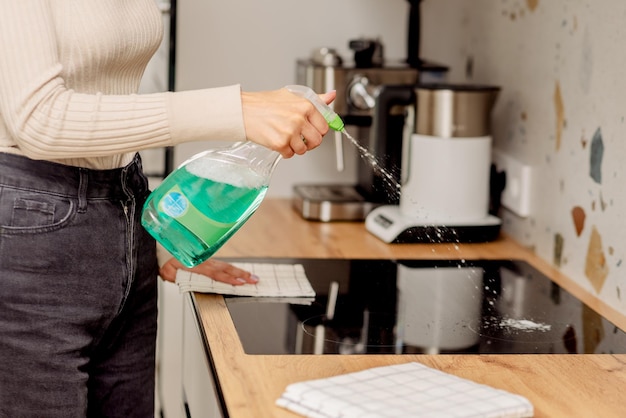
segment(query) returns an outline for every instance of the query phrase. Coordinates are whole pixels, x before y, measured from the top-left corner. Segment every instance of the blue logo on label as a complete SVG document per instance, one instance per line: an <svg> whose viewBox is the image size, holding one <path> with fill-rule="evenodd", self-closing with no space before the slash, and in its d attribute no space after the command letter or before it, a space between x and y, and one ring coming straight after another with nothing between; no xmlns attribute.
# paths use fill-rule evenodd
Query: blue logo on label
<svg viewBox="0 0 626 418"><path fill-rule="evenodd" d="M168 215L174 218L177 218L185 214L189 206L189 203L186 197L182 193L172 191L165 195L161 201L161 209Z"/></svg>

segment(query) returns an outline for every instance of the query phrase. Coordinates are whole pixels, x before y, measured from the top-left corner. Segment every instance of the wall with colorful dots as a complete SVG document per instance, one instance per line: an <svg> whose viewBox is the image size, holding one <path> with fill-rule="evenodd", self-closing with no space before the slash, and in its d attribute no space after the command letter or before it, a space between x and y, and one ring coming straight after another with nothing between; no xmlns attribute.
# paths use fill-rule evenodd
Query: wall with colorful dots
<svg viewBox="0 0 626 418"><path fill-rule="evenodd" d="M532 213L528 218L522 218L506 210L501 211L504 231L557 267L569 277L622 313L626 314L626 221L626 2L614 0L423 0L422 58L450 65L449 81L499 85L502 90L493 114L494 147L533 167L535 178L532 189Z"/></svg>

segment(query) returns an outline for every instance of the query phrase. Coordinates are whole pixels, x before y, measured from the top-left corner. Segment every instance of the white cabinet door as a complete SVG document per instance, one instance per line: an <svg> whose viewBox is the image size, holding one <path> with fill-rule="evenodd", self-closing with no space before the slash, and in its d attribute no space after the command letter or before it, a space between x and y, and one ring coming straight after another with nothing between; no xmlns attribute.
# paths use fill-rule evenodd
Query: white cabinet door
<svg viewBox="0 0 626 418"><path fill-rule="evenodd" d="M176 285L159 279L159 308L157 342L157 374L156 378L157 414L164 418L181 418L185 417L182 395L182 351L183 331L182 327L183 319L183 298Z"/></svg>
<svg viewBox="0 0 626 418"><path fill-rule="evenodd" d="M191 297L185 294L184 300L183 323L183 355L182 359L183 367L182 371L183 393L186 403L187 414L192 418L214 418L223 417L212 374L197 320L192 308Z"/></svg>

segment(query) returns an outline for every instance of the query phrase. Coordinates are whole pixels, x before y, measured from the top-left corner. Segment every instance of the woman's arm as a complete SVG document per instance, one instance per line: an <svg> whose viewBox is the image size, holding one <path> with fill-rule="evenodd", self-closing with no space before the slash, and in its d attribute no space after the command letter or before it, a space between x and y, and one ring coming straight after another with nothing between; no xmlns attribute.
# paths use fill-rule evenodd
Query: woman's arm
<svg viewBox="0 0 626 418"><path fill-rule="evenodd" d="M125 15L119 16L120 7L104 8L114 2L54 2L30 0L7 0L0 2L0 111L6 134L24 154L32 158L53 159L106 156L149 148L175 145L182 142L217 139L239 141L245 138L239 86L183 92L142 95L132 94L137 90L144 68L160 38L160 14L152 15L142 6L143 14L134 13L135 21ZM0 126L0 145L8 142ZM96 4L102 4L101 14L96 14Z"/></svg>

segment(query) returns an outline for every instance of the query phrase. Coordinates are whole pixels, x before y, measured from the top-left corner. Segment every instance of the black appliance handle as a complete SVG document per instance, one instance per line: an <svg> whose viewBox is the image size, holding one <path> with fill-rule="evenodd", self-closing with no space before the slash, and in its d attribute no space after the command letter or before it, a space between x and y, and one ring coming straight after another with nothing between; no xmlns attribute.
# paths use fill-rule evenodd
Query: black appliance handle
<svg viewBox="0 0 626 418"><path fill-rule="evenodd" d="M422 62L420 58L421 27L421 14L420 5L422 0L408 0L410 5L409 10L408 30L407 49L407 62L411 68L419 68Z"/></svg>
<svg viewBox="0 0 626 418"><path fill-rule="evenodd" d="M372 123L372 132L378 140L373 142L377 144L383 144L388 134L388 118L391 107L395 105L408 105L414 102L415 98L415 85L380 85L374 108L374 115ZM381 150L375 149L376 155L380 155Z"/></svg>

